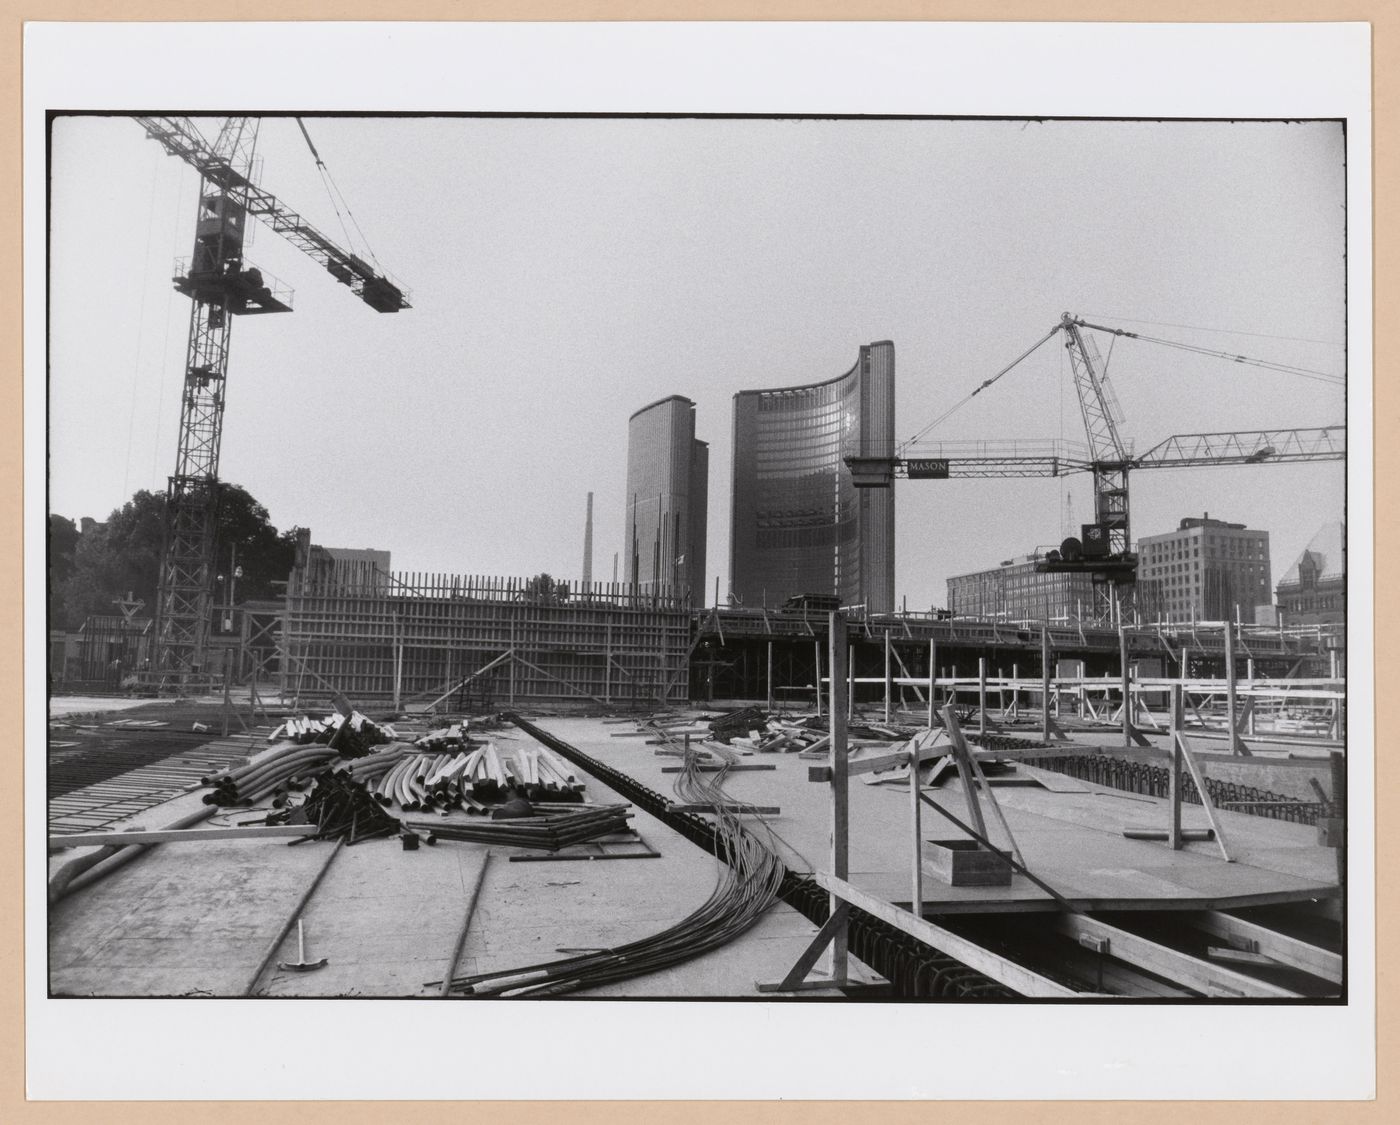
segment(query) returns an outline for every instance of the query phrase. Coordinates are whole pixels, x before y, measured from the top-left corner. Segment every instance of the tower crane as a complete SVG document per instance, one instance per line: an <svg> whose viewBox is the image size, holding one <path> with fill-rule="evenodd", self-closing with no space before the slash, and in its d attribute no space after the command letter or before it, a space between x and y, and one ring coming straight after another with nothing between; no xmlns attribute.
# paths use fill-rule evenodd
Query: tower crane
<svg viewBox="0 0 1400 1125"><path fill-rule="evenodd" d="M244 258L247 219L260 220L314 260L378 313L393 313L410 307L401 288L357 255L345 250L252 181L259 119L248 117L226 117L215 140L207 140L189 117L134 116L150 138L201 173L199 203L192 257L177 266L174 288L191 299L176 466L168 484L166 537L159 577L154 672L160 679L184 683L201 668L209 632L220 454L231 329L234 316L291 312L290 295Z"/></svg>
<svg viewBox="0 0 1400 1125"><path fill-rule="evenodd" d="M1073 448L1062 442L1016 443L993 449L986 443L944 443L905 457L903 448L892 456L845 457L856 488L889 488L895 478L938 479L981 477L1056 477L1084 471L1093 474L1094 522L1081 526L1082 538L1070 537L1035 566L1038 571L1089 573L1095 583L1098 616L1108 618L1115 600L1122 610L1131 600L1138 559L1132 550L1129 497L1129 472L1147 469L1266 464L1346 459L1345 426L1171 435L1138 457L1129 452L1118 430L1123 417L1107 379L1095 344L1082 330L1090 329L1214 355L1236 362L1299 373L1302 369L1152 338L1122 329L1090 323L1066 312L1050 331L1005 368L978 386L968 399L986 389L1050 339L1063 333L1087 440L1087 448Z"/></svg>

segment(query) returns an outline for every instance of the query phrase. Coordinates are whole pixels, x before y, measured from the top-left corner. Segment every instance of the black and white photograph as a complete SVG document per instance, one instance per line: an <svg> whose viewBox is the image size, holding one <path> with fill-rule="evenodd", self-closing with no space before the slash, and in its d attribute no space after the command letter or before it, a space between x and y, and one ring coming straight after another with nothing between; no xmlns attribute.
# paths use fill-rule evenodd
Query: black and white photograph
<svg viewBox="0 0 1400 1125"><path fill-rule="evenodd" d="M28 390L40 445L27 522L43 556L29 571L31 813L31 997L60 1020L160 1009L164 1021L369 1020L391 1000L394 1025L484 1036L597 1011L610 1027L763 1020L929 1036L1023 1022L1105 1029L1135 1018L1183 1038L1238 1020L1327 1029L1371 1005L1370 683L1369 287L1359 290L1370 127L1338 98L1301 114L1293 101L1068 104L1060 97L844 100L807 75L792 97L691 99L537 94L316 96L309 78L275 97L232 80L186 97L170 82L31 106L29 298L43 301ZM851 67L871 67L889 30L852 45ZM521 43L457 34L476 56Z"/></svg>

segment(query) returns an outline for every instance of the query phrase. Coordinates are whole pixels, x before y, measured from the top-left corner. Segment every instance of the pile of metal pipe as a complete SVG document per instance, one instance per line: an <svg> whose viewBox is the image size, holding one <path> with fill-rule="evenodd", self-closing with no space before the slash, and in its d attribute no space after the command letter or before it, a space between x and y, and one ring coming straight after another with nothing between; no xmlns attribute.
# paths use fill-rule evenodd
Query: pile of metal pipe
<svg viewBox="0 0 1400 1125"><path fill-rule="evenodd" d="M397 804L403 811L462 808L471 815L489 812L486 803L516 794L532 799L566 802L579 802L584 788L568 764L546 749L521 747L508 754L501 753L492 741L474 749L451 752L404 752L387 768L373 775L378 779L372 792L383 805Z"/></svg>
<svg viewBox="0 0 1400 1125"><path fill-rule="evenodd" d="M375 746L394 741L398 737L392 727L379 725L356 710L347 715L334 712L321 721L307 716L288 719L268 736L268 742L286 741L301 744L324 743L335 747L348 757L366 753Z"/></svg>
<svg viewBox="0 0 1400 1125"><path fill-rule="evenodd" d="M550 812L543 815L472 821L465 823L403 821L403 828L425 834L430 839L449 839L519 847L553 852L573 844L582 843L625 830L631 815L625 803L566 812Z"/></svg>
<svg viewBox="0 0 1400 1125"><path fill-rule="evenodd" d="M202 778L202 783L213 787L213 791L202 798L205 804L225 806L247 806L270 797L279 796L322 773L339 757L339 751L329 746L302 746L287 744L252 763Z"/></svg>

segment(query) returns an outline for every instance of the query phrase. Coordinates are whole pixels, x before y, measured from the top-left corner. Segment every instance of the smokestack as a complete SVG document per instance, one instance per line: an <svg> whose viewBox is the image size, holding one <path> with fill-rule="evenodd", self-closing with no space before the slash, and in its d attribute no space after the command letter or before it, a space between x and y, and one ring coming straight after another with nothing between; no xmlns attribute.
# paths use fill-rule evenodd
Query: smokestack
<svg viewBox="0 0 1400 1125"><path fill-rule="evenodd" d="M593 494L590 490L587 495L587 510L584 543L584 551L582 580L586 591L591 586L592 580L593 548Z"/></svg>

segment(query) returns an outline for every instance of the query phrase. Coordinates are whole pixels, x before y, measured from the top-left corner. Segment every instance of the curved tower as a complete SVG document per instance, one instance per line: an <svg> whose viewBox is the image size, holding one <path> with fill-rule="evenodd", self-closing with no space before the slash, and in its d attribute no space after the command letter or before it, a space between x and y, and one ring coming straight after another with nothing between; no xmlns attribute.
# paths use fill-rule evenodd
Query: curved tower
<svg viewBox="0 0 1400 1125"><path fill-rule="evenodd" d="M629 418L625 545L625 580L645 592L682 594L688 590L692 604L704 605L708 484L708 444L695 438L695 403L675 394L638 410Z"/></svg>
<svg viewBox="0 0 1400 1125"><path fill-rule="evenodd" d="M845 456L890 456L894 445L894 347L883 341L861 347L857 364L846 373L823 382L783 388L739 392L734 397L730 579L732 596L745 607L776 606L797 594L835 594L847 605L866 605L871 612L891 612L894 607L894 489L856 489L842 461Z"/></svg>

